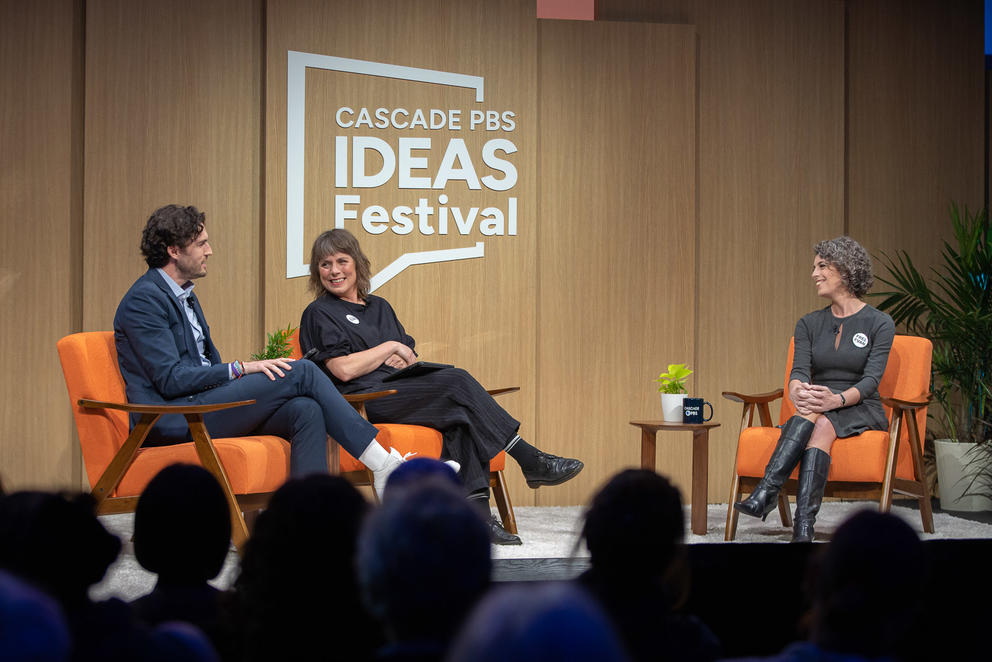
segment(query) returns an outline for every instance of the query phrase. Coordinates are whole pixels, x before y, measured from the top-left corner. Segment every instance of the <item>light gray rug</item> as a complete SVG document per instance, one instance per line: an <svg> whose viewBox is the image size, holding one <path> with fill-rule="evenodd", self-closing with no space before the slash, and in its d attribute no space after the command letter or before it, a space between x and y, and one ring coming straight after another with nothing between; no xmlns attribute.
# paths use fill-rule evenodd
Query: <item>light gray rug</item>
<svg viewBox="0 0 992 662"><path fill-rule="evenodd" d="M493 560L586 558L589 554L584 545L578 543L583 507L516 507L515 512L519 532L524 544L517 546L493 546ZM133 515L109 515L100 518L107 529L120 536L124 544L122 554L101 583L93 587L91 594L94 599L113 597L130 600L150 592L156 577L142 569L135 559L130 541L133 530ZM896 505L891 512L902 517L924 540L943 539L992 538L992 525L971 521L945 513L934 514L935 534L923 533L919 511ZM736 539L739 543L758 542L789 542L792 531L781 526L776 512L764 522L754 518L740 516ZM866 502L828 502L823 505L816 527L818 537L827 540L844 519L860 509L877 509L877 504ZM687 533L686 543L723 543L727 504L711 504L707 510L707 532L705 536ZM232 548L221 574L211 583L220 588L230 588L237 574L238 557ZM687 532L689 513L688 506L685 511Z"/></svg>

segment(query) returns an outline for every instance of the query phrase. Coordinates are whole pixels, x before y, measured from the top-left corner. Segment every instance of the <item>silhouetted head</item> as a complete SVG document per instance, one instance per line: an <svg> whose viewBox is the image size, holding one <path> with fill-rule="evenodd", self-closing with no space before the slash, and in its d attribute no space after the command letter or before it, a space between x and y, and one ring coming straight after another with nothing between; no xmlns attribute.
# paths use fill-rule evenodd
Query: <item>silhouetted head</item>
<svg viewBox="0 0 992 662"><path fill-rule="evenodd" d="M6 662L59 662L67 659L70 648L70 634L61 610L53 599L4 571L0 571L0 658Z"/></svg>
<svg viewBox="0 0 992 662"><path fill-rule="evenodd" d="M387 632L393 639L400 641L422 640L448 643L465 616L488 587L491 566L488 530L478 513L466 500L462 490L452 485L449 478L432 477L403 492L403 498L388 500L368 519L360 538L358 556L359 576L364 596L372 614L385 624Z"/></svg>
<svg viewBox="0 0 992 662"><path fill-rule="evenodd" d="M239 584L250 582L279 592L310 591L333 587L343 579L338 575L352 566L358 533L369 506L359 492L343 477L314 474L288 481L275 492L265 510L259 515L254 532L246 547Z"/></svg>
<svg viewBox="0 0 992 662"><path fill-rule="evenodd" d="M856 514L840 525L815 568L818 572L814 583L813 618L812 633L814 642L828 650L874 657L894 654L910 632L921 604L926 569L923 546L916 533L900 518L894 515L865 510Z"/></svg>
<svg viewBox="0 0 992 662"><path fill-rule="evenodd" d="M200 584L218 576L229 551L231 532L230 511L224 494L215 477L200 465L174 464L160 471L148 484L139 499L134 518L134 548L137 561L148 571L158 574L160 580L172 584Z"/></svg>
<svg viewBox="0 0 992 662"><path fill-rule="evenodd" d="M461 488L462 484L458 476L451 467L436 459L423 457L425 458L413 458L399 465L390 475L387 481L383 496L384 501L396 498L402 498L401 494L427 480L435 478L448 482L455 488Z"/></svg>
<svg viewBox="0 0 992 662"><path fill-rule="evenodd" d="M607 617L591 597L573 583L512 586L498 589L482 600L451 647L447 662L620 662L628 659Z"/></svg>
<svg viewBox="0 0 992 662"><path fill-rule="evenodd" d="M86 601L88 588L102 579L111 563L116 559L121 547L120 539L106 531L95 515L93 498L86 494L71 497L59 494L26 491L12 494L0 500L0 566L39 586L64 604Z"/></svg>
<svg viewBox="0 0 992 662"><path fill-rule="evenodd" d="M684 516L679 491L665 478L652 471L640 469L629 469L616 474L594 497L586 514L582 533L589 549L593 568L608 575L643 575L652 571L657 575L663 575L680 548L684 538ZM650 564L644 564L642 559L651 559Z"/></svg>
<svg viewBox="0 0 992 662"><path fill-rule="evenodd" d="M375 625L362 606L354 570L355 549L359 530L369 506L357 489L342 477L322 474L314 474L290 480L277 490L257 520L254 532L247 544L236 586L237 601L242 611L245 660L308 659L316 651L332 645L339 659L365 659L380 642Z"/></svg>

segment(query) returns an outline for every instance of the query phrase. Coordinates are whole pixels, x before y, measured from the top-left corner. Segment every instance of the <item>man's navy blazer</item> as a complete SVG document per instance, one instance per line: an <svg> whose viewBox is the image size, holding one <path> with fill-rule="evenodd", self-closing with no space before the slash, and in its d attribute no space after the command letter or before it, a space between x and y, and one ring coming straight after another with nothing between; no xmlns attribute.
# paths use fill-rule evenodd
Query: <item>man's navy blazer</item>
<svg viewBox="0 0 992 662"><path fill-rule="evenodd" d="M204 335L204 351L212 365L202 365L192 330L181 303L156 269L150 269L132 285L119 304L114 319L115 344L128 402L136 404L194 404L198 401L197 394L229 382L228 365L221 362L220 354L214 345L200 305L192 293L189 298ZM190 439L185 417L170 414L159 419L147 440L152 443L177 442ZM132 427L139 418L132 413L131 421Z"/></svg>

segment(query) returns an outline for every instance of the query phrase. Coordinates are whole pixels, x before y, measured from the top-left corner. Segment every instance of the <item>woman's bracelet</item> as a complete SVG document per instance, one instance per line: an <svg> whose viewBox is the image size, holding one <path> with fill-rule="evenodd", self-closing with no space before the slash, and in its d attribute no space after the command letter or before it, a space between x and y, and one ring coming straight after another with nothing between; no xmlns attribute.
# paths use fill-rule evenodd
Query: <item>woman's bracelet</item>
<svg viewBox="0 0 992 662"><path fill-rule="evenodd" d="M239 360L236 360L231 363L231 370L233 375L235 379L239 379L245 375L245 368L243 362Z"/></svg>
<svg viewBox="0 0 992 662"><path fill-rule="evenodd" d="M842 405L840 406L845 407L846 405L846 399L842 391L841 393L839 393L840 399L841 397Z"/></svg>

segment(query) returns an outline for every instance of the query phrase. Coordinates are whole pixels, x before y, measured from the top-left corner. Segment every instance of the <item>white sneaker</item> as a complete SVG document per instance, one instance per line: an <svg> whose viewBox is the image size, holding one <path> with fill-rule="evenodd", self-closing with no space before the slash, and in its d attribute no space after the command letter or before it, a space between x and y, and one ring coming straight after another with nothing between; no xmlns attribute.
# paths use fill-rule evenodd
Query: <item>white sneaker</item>
<svg viewBox="0 0 992 662"><path fill-rule="evenodd" d="M456 474L459 473L461 466L457 461L449 460L442 462L451 468ZM409 452L402 456L402 460L405 461L409 460L411 457L418 454L417 452ZM395 451L398 456L398 452L391 448L391 451Z"/></svg>
<svg viewBox="0 0 992 662"><path fill-rule="evenodd" d="M391 474L399 465L403 463L410 454L406 456L401 455L395 448L390 447L390 453L383 466L378 470L373 470L373 487L380 501L382 500L384 490L388 479Z"/></svg>

